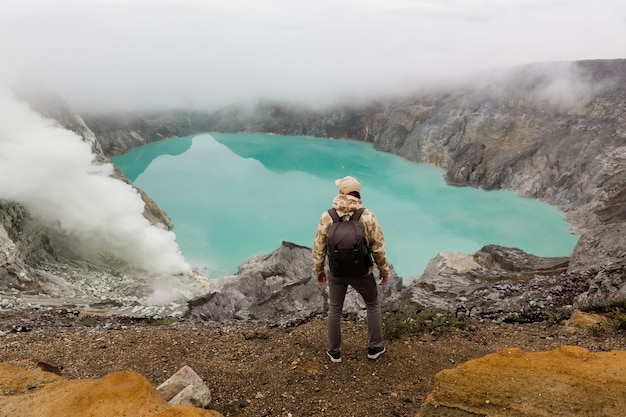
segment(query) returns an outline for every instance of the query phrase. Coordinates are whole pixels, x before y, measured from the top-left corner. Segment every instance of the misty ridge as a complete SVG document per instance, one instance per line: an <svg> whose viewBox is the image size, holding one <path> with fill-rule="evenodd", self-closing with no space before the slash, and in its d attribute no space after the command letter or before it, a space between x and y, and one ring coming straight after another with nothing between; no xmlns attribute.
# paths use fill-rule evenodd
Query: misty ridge
<svg viewBox="0 0 626 417"><path fill-rule="evenodd" d="M145 114L150 115L179 111L200 112L204 114L216 114L228 112L236 112L243 116L254 117L260 108L274 106L289 109L323 113L330 110L366 108L376 103L392 103L406 100L417 101L423 98L434 96L469 94L490 99L522 98L536 104L544 102L557 106L568 108L581 104L596 94L611 88L624 81L624 73L612 71L609 65L600 69L592 64L600 60L591 61L551 62L536 63L506 68L498 68L437 77L431 75L415 80L400 92L379 92L365 88L357 94L330 94L323 102L314 98L292 99L270 95L256 99L244 99L217 106L190 105L184 106L160 103L154 107L148 106L133 109L115 108L108 106L99 106L96 99L81 111L81 106L74 109L82 114L103 115Z"/></svg>
<svg viewBox="0 0 626 417"><path fill-rule="evenodd" d="M619 64L621 60L591 60L571 62L548 62L476 72L448 78L444 82L441 77L421 79L419 89L407 87L402 94L381 94L365 90L361 92L361 97L329 96L325 105L314 99L308 101L281 99L268 97L256 100L244 100L224 105L216 109L199 106L182 107L178 106L163 107L162 103L150 108L124 110L120 108L112 110L107 105L98 110L95 103L80 113L89 123L90 128L97 132L105 152L114 155L125 151L134 146L160 138L183 136L212 130L226 132L253 131L284 134L357 139L369 142L358 119L377 111L384 112L386 106L410 105L423 102L426 107L446 97L468 103L491 103L508 107L529 108L545 104L564 111L568 111L586 104L596 95L614 88L624 82L624 75ZM150 131L149 137L140 139L124 136L125 145L117 146L115 136L134 129ZM333 127L333 121L320 126L318 121L325 118L338 120Z"/></svg>
<svg viewBox="0 0 626 417"><path fill-rule="evenodd" d="M149 123L153 128L155 137L180 136L211 130L228 132L251 131L357 139L368 141L355 131L347 135L313 125L315 119L335 114L363 114L392 105L437 101L442 97L452 97L469 102L496 102L508 106L531 107L545 104L566 112L588 103L594 96L610 90L624 82L625 75L610 65L595 65L601 62L619 62L620 60L601 61L547 62L481 71L447 78L437 77L421 79L416 88L407 87L403 93L385 94L362 91L359 97L345 95L327 98L325 102L283 99L267 97L237 101L217 108L207 108L203 106L165 106L161 103L157 107L125 110L104 106L99 109L95 101L80 113L89 122L91 128L103 134L100 124L109 128L133 129L133 124ZM173 130L162 132L157 130L162 122ZM295 119L287 129L280 118ZM107 148L105 143L105 151L116 155L122 151Z"/></svg>

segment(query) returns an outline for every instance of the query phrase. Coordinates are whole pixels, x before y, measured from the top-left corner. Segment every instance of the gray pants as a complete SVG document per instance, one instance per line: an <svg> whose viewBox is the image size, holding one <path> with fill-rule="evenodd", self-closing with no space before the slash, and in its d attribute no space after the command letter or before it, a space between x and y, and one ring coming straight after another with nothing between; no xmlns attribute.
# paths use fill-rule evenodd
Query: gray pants
<svg viewBox="0 0 626 417"><path fill-rule="evenodd" d="M360 294L366 304L367 314L368 336L368 348L380 348L384 346L382 336L382 321L380 305L378 294L378 287L373 274L362 277L338 278L329 274L328 278L329 300L329 307L327 323L328 341L328 351L332 353L340 352L341 342L341 319L343 306L348 287L351 286Z"/></svg>

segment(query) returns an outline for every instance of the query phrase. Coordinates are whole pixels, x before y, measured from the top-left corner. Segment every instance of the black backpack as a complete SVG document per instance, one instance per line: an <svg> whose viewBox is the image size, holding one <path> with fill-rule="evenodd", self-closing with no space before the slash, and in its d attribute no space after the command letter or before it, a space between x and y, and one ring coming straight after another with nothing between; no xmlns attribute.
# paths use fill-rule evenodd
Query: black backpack
<svg viewBox="0 0 626 417"><path fill-rule="evenodd" d="M340 277L349 277L362 276L366 274L373 263L365 235L365 229L363 224L359 220L365 208L362 208L354 212L349 221L342 221L334 208L327 210L334 223L329 226L327 240L327 252L330 270L333 276Z"/></svg>

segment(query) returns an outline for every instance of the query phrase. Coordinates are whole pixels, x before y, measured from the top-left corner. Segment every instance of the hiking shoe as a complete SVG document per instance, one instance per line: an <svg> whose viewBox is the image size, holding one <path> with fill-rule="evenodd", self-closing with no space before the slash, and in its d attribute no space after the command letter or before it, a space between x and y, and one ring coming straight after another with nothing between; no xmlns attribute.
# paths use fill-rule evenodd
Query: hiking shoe
<svg viewBox="0 0 626 417"><path fill-rule="evenodd" d="M329 351L326 352L330 359L332 363L340 363L341 361L341 356L340 352L332 353Z"/></svg>
<svg viewBox="0 0 626 417"><path fill-rule="evenodd" d="M376 348L368 348L368 353L367 355L368 359L376 360L377 359L384 353L386 352L386 348L383 346L384 347Z"/></svg>

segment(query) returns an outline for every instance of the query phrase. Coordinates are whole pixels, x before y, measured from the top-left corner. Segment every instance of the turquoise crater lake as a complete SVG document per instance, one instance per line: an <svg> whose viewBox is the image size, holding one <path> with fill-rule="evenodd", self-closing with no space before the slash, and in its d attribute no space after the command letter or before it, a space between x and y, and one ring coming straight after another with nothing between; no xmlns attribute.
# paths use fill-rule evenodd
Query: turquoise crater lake
<svg viewBox="0 0 626 417"><path fill-rule="evenodd" d="M256 255L269 253L279 247L283 240L311 247L321 213L330 207L337 190L333 180L350 174L359 178L362 184L363 205L376 213L385 234L389 260L406 284L422 273L428 261L443 251L474 252L488 243L516 247L539 256L565 256L570 254L579 238L570 232L571 226L557 209L537 201L522 198L509 191L487 191L466 187L451 187L446 184L441 169L409 162L395 155L375 151L371 145L353 141L247 133L234 134L210 133L155 142L111 159L136 186L144 190L170 215L181 251L191 265L213 278L235 273L239 264Z"/></svg>

